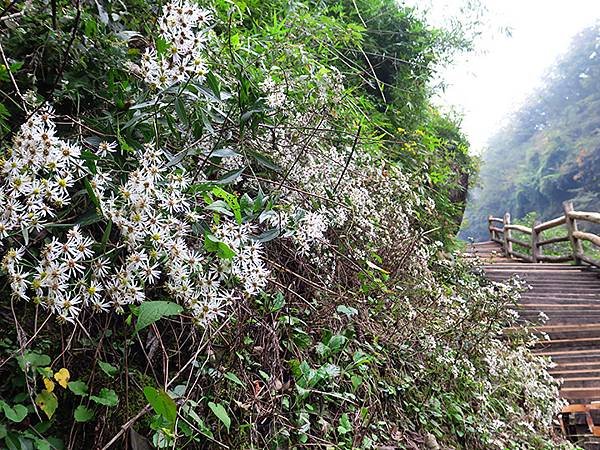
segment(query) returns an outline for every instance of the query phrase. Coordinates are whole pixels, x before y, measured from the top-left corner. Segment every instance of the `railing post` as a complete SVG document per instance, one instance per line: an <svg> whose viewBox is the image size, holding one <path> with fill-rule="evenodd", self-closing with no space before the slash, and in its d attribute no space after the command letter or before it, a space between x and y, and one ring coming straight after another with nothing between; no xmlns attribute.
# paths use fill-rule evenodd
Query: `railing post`
<svg viewBox="0 0 600 450"><path fill-rule="evenodd" d="M494 241L495 236L495 232L492 229L492 215L489 215L488 218L488 229L490 236L490 240L493 241Z"/></svg>
<svg viewBox="0 0 600 450"><path fill-rule="evenodd" d="M510 225L511 219L510 213L506 212L504 215L503 220L504 249L505 255L511 259L513 250L512 247L512 243L509 239L511 238L511 233L510 229L507 229L507 225Z"/></svg>
<svg viewBox="0 0 600 450"><path fill-rule="evenodd" d="M573 259L576 265L580 265L582 262L578 255L583 254L583 249L581 241L574 236L574 232L578 231L577 223L576 220L569 217L569 212L574 210L572 201L568 201L563 203L563 207L565 216L565 221L568 233L569 239L570 240L573 254Z"/></svg>
<svg viewBox="0 0 600 450"><path fill-rule="evenodd" d="M535 263L539 262L539 258L542 254L542 249L539 245L540 237L540 232L536 231L536 227L541 223L537 218L533 223L531 236L532 254L532 262Z"/></svg>

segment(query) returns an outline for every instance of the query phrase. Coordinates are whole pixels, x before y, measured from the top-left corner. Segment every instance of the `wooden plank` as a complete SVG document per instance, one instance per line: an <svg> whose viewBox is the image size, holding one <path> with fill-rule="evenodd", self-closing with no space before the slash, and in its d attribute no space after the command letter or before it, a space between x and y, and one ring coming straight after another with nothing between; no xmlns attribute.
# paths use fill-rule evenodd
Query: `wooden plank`
<svg viewBox="0 0 600 450"><path fill-rule="evenodd" d="M587 324L565 325L545 325L532 327L528 327L531 331L538 332L548 332L546 333L555 332L577 331L596 330L600 331L600 323L595 323L593 324ZM507 331L517 331L522 329L524 327L511 327L504 330Z"/></svg>
<svg viewBox="0 0 600 450"><path fill-rule="evenodd" d="M532 230L531 228L519 225L508 225L504 227L506 230L513 231L518 231L527 234L531 234Z"/></svg>
<svg viewBox="0 0 600 450"><path fill-rule="evenodd" d="M514 256L521 259L525 261L531 262L531 256L515 251L511 251L511 256Z"/></svg>
<svg viewBox="0 0 600 450"><path fill-rule="evenodd" d="M560 389L559 393L561 397L571 399L585 399L600 398L600 388L589 388L583 387L581 388L564 388Z"/></svg>
<svg viewBox="0 0 600 450"><path fill-rule="evenodd" d="M581 231L574 231L573 233L574 237L581 240L585 240L591 242L596 246L600 247L600 236L594 234Z"/></svg>
<svg viewBox="0 0 600 450"><path fill-rule="evenodd" d="M511 237L507 237L506 240L512 243L520 245L527 248L532 248L532 244L528 242L515 238Z"/></svg>
<svg viewBox="0 0 600 450"><path fill-rule="evenodd" d="M595 223L600 225L600 213L596 212L573 211L570 211L568 214L569 218L579 220L587 221Z"/></svg>
<svg viewBox="0 0 600 450"><path fill-rule="evenodd" d="M571 255L564 255L560 256L550 255L542 255L538 256L538 261L548 262L553 263L558 263L571 261L573 259ZM568 237L566 240L568 241Z"/></svg>
<svg viewBox="0 0 600 450"><path fill-rule="evenodd" d="M539 225L539 220L536 220L532 228L531 238L531 242L532 260L531 258L532 263L538 263L543 253L543 248L539 245L540 237L540 233L536 230L536 225Z"/></svg>
<svg viewBox="0 0 600 450"><path fill-rule="evenodd" d="M563 202L563 208L566 219L565 223L567 228L569 239L571 243L572 252L573 258L576 264L581 264L581 259L577 256L583 253L582 243L575 237L573 233L578 231L576 220L569 215L574 211L573 202Z"/></svg>
<svg viewBox="0 0 600 450"><path fill-rule="evenodd" d="M564 215L559 217L539 224L535 226L536 231L540 233L543 231L559 226L565 224L566 219Z"/></svg>
<svg viewBox="0 0 600 450"><path fill-rule="evenodd" d="M592 258L588 256L583 253L578 253L577 256L578 259L591 265L596 267L600 267L600 260L597 260Z"/></svg>
<svg viewBox="0 0 600 450"><path fill-rule="evenodd" d="M581 356L588 355L600 358L600 350L593 350L589 349L587 350L568 350L546 351L536 351L535 354L542 356Z"/></svg>
<svg viewBox="0 0 600 450"><path fill-rule="evenodd" d="M536 345L542 346L545 345L567 344L588 343L593 343L600 342L600 337L591 338L587 338L579 338L557 339L553 339L541 341Z"/></svg>
<svg viewBox="0 0 600 450"><path fill-rule="evenodd" d="M557 373L558 374L575 375L589 373L600 373L600 368L595 368L597 369L590 369L586 370L586 369L564 370L558 370L554 369L547 371L556 378Z"/></svg>
<svg viewBox="0 0 600 450"><path fill-rule="evenodd" d="M538 241L540 246L563 242L569 242L569 237L567 236L560 236L562 237L557 237L545 240Z"/></svg>

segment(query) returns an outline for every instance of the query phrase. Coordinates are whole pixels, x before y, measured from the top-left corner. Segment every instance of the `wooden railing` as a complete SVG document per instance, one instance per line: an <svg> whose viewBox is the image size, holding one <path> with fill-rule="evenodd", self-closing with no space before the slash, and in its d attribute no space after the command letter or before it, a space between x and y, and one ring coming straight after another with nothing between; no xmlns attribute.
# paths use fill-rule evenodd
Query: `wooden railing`
<svg viewBox="0 0 600 450"><path fill-rule="evenodd" d="M600 236L579 230L578 223L584 221L600 225L600 213L575 211L572 202L563 202L564 215L549 221L541 223L537 221L530 227L512 224L510 214L506 213L503 218L499 218L491 216L488 217L488 227L492 241L500 243L506 256L510 258L514 257L529 262L537 263L541 262L556 263L572 261L579 265L586 264L600 268L600 260L584 253L583 241L591 242L596 248L600 249ZM562 255L544 255L543 246L570 241L570 253ZM545 231L565 225L566 235L543 240L541 234ZM519 232L529 236L528 240L518 239L513 236L513 232ZM513 249L514 244L527 249L527 254Z"/></svg>

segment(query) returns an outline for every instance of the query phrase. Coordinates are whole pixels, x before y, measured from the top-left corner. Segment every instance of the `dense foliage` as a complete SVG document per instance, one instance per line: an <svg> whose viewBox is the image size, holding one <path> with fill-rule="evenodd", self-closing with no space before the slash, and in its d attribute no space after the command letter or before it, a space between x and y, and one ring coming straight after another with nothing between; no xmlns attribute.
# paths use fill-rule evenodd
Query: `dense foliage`
<svg viewBox="0 0 600 450"><path fill-rule="evenodd" d="M600 27L594 26L579 33L574 39L568 52L556 62L547 75L543 86L528 99L520 110L516 112L507 125L490 140L489 147L484 153L478 188L471 193L464 236L482 239L487 237L485 218L490 214L498 216L509 210L514 217L522 217L533 211L543 221L562 215L562 202L572 199L577 210L597 210L600 203L600 139L598 131L600 124L600 56L597 52L600 46Z"/></svg>
<svg viewBox="0 0 600 450"><path fill-rule="evenodd" d="M503 328L514 323L518 286L487 281L447 251L460 216L471 164L465 139L452 119L441 116L429 103L428 83L438 63L466 44L458 35L431 28L391 0L321 1L216 1L199 4L176 0L161 5L145 1L99 2L31 1L0 12L2 161L0 179L2 267L0 365L0 440L7 448L143 448L150 441L156 448L373 448L389 445L406 448L537 449L561 447L550 427L558 406L557 385L545 370L548 362L531 354L527 335L502 335Z"/></svg>

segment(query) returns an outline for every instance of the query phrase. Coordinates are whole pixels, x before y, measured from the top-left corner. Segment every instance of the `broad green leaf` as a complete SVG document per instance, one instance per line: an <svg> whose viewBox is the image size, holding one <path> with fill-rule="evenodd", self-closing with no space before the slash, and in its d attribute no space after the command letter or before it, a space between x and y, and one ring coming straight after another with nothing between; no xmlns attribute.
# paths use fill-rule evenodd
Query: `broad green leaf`
<svg viewBox="0 0 600 450"><path fill-rule="evenodd" d="M231 420L224 407L219 403L209 402L208 405L211 410L215 415L226 427L228 432L230 430Z"/></svg>
<svg viewBox="0 0 600 450"><path fill-rule="evenodd" d="M238 200L236 196L232 194L217 186L212 189L212 191L215 196L224 200L233 212L235 217L238 224L242 223L241 209Z"/></svg>
<svg viewBox="0 0 600 450"><path fill-rule="evenodd" d="M26 351L23 356L19 356L18 359L19 365L24 372L28 367L34 367L32 368L49 366L51 362L51 358L49 356L33 352Z"/></svg>
<svg viewBox="0 0 600 450"><path fill-rule="evenodd" d="M220 241L212 234L209 233L205 235L204 246L207 251L217 253L218 256L223 259L231 259L235 256L235 252L226 244Z"/></svg>
<svg viewBox="0 0 600 450"><path fill-rule="evenodd" d="M27 408L23 405L19 404L14 405L12 408L6 403L2 401L1 405L5 415L7 419L11 420L13 422L19 423L27 416L28 412Z"/></svg>
<svg viewBox="0 0 600 450"><path fill-rule="evenodd" d="M47 440L43 439L35 439L35 446L36 450L50 450L53 448L49 442Z"/></svg>
<svg viewBox="0 0 600 450"><path fill-rule="evenodd" d="M37 395L35 401L39 408L46 414L49 419L51 419L58 406L58 400L55 394L50 392L46 390L42 390L40 394Z"/></svg>
<svg viewBox="0 0 600 450"><path fill-rule="evenodd" d="M136 323L135 330L136 333L162 318L166 316L178 315L182 312L183 307L175 303L167 301L148 301L142 303L139 307L139 315Z"/></svg>
<svg viewBox="0 0 600 450"><path fill-rule="evenodd" d="M75 410L74 413L74 417L75 421L80 422L87 422L93 418L94 414L92 410L83 405L79 405Z"/></svg>
<svg viewBox="0 0 600 450"><path fill-rule="evenodd" d="M72 391L75 394L81 396L87 395L88 391L88 387L86 383L82 381L76 380L78 381L73 381L68 383L68 389Z"/></svg>
<svg viewBox="0 0 600 450"><path fill-rule="evenodd" d="M344 314L349 318L357 314L358 314L358 310L356 308L345 306L347 305L338 305L336 309L337 311L338 312Z"/></svg>
<svg viewBox="0 0 600 450"><path fill-rule="evenodd" d="M118 405L119 400L114 390L105 388L102 388L98 396L90 396L90 399L99 404L110 407Z"/></svg>
<svg viewBox="0 0 600 450"><path fill-rule="evenodd" d="M163 390L158 390L150 386L146 386L143 391L146 398L156 413L162 416L171 424L175 423L177 416L177 406L173 399Z"/></svg>
<svg viewBox="0 0 600 450"><path fill-rule="evenodd" d="M107 375L112 378L116 376L118 372L118 368L114 366L107 362L99 361L98 363L102 371Z"/></svg>
<svg viewBox="0 0 600 450"><path fill-rule="evenodd" d="M255 238L258 241L264 243L268 242L280 236L281 232L281 228L273 228L265 231Z"/></svg>

